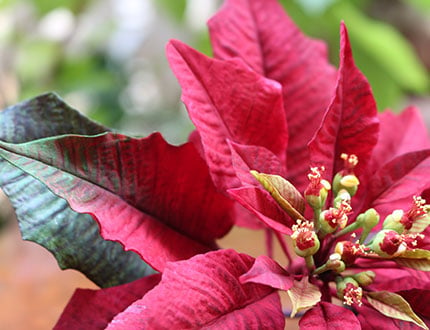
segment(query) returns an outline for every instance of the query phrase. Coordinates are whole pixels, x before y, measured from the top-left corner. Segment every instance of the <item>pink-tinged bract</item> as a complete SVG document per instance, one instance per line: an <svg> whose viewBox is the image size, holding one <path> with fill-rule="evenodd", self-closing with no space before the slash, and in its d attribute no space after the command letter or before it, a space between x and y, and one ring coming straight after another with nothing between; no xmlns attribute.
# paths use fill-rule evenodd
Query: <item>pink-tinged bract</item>
<svg viewBox="0 0 430 330"><path fill-rule="evenodd" d="M304 314L299 323L300 328L303 329L322 330L329 329L337 329L335 328L344 329L358 330L362 329L359 322L357 318L352 311L346 309L340 306L335 305L327 302L321 302L313 308L309 310Z"/></svg>
<svg viewBox="0 0 430 330"><path fill-rule="evenodd" d="M255 261L251 269L247 273L243 274L240 278L241 283L257 283L267 285L273 288L284 290L289 290L293 285L294 277L272 259L266 256L259 256Z"/></svg>
<svg viewBox="0 0 430 330"><path fill-rule="evenodd" d="M287 152L288 179L302 192L307 184L306 175L308 168L304 165L309 163L309 155L307 151L307 145L318 127L326 109L332 98L336 77L336 70L328 61L326 46L323 42L306 37L290 19L276 0L227 0L220 11L209 21L208 25L215 58L227 59L237 57L241 58L256 72L281 84L288 129L290 137Z"/></svg>
<svg viewBox="0 0 430 330"><path fill-rule="evenodd" d="M231 329L281 329L284 325L284 316L281 310L279 296L273 289L263 285L250 283L241 284L239 278L251 268L254 259L246 255L240 254L232 250L221 250L197 256L185 261L170 263L166 266L160 284L142 298L132 304L123 312L117 315L110 324L108 329L128 329L149 328L160 329L164 328L185 329L195 328L216 329L222 328Z"/></svg>
<svg viewBox="0 0 430 330"><path fill-rule="evenodd" d="M182 87L182 99L186 106L191 119L198 129L207 162L216 185L225 189L237 186L239 183L232 168L232 163L230 149L227 143L227 139L240 144L258 145L265 147L284 160L288 137L280 85L274 81L266 79L251 70L239 59L224 61L209 58L178 41L171 41L166 48L170 64ZM272 134L264 128L269 126L277 134Z"/></svg>
<svg viewBox="0 0 430 330"><path fill-rule="evenodd" d="M139 299L160 282L161 274L155 274L135 281L133 282L110 288L100 290L82 289L78 289L73 295L54 328L55 330L80 329L105 329L114 317L116 315L122 311L135 301ZM86 307L84 310L82 306Z"/></svg>
<svg viewBox="0 0 430 330"><path fill-rule="evenodd" d="M367 80L354 64L348 36L345 26L341 24L341 39L340 64L336 89L334 98L328 108L321 125L309 146L312 166L324 166L326 170L325 174L327 178L331 178L342 169L343 162L339 155L343 153L356 155L359 160L356 170L356 174L361 174L377 142L379 129L379 122L377 116L376 104Z"/></svg>

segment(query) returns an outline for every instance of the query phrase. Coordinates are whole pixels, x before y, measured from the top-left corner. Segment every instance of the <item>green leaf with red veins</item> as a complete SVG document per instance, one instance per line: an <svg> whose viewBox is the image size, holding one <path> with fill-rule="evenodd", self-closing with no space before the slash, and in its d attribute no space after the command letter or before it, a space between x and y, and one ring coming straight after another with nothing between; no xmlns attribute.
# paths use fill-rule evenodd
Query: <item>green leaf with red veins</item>
<svg viewBox="0 0 430 330"><path fill-rule="evenodd" d="M263 173L259 173L255 171L251 172L256 179L270 194L286 213L290 215L294 219L298 219L305 220L303 215L305 208L305 201L301 194L297 190L292 184L282 177L278 175L267 174Z"/></svg>
<svg viewBox="0 0 430 330"><path fill-rule="evenodd" d="M78 136L66 136L44 139L22 144L1 143L1 156L47 185L54 193L65 199L76 212L92 214L100 226L101 234L104 238L121 242L127 250L134 250L145 260L158 270L162 270L166 262L190 257L198 253L206 252L214 247L214 239L223 236L230 228L233 222L230 214L232 202L228 198L217 192L212 182L205 164L191 144L175 147L167 144L159 134L154 134L147 138L136 139L117 134L107 133L102 135L92 137Z"/></svg>
<svg viewBox="0 0 430 330"><path fill-rule="evenodd" d="M23 239L32 241L39 244L51 252L55 257L59 265L63 269L71 268L79 270L100 287L106 287L129 282L153 272L134 252L125 252L120 244L104 240L100 235L98 225L89 214L81 214L73 211L64 199L60 198L39 181L6 161L1 160L0 173L0 185L7 195L15 209ZM54 94L45 94L10 107L0 112L0 140L15 143L27 142L35 139L64 134L96 134L108 131L105 127L89 120L66 104ZM122 271L111 271L118 268Z"/></svg>
<svg viewBox="0 0 430 330"><path fill-rule="evenodd" d="M291 300L292 304L292 311L290 317L294 317L297 313L304 309L309 308L317 304L321 299L321 293L318 287L310 282L308 277L304 277L299 281L294 280L293 285L287 292Z"/></svg>
<svg viewBox="0 0 430 330"><path fill-rule="evenodd" d="M178 41L171 41L167 47L167 54L170 64L182 87L182 99L187 108L190 117L199 132L206 160L210 169L214 181L217 187L226 188L240 187L240 180L236 177L232 164L231 154L227 139L240 144L262 146L268 149L284 162L288 136L280 86L277 82L265 78L252 71L239 59L224 61L209 58Z"/></svg>
<svg viewBox="0 0 430 330"><path fill-rule="evenodd" d="M401 257L393 259L396 263L402 266L407 267L418 270L427 272L430 271L430 260L426 258L420 259L402 258Z"/></svg>
<svg viewBox="0 0 430 330"><path fill-rule="evenodd" d="M370 305L371 305L377 310L381 313L389 317L406 321L412 322L420 327L424 329L428 329L424 322L416 315L412 309L407 301L401 296L395 293L387 291L379 291L377 292L369 292L366 294L366 298Z"/></svg>
<svg viewBox="0 0 430 330"><path fill-rule="evenodd" d="M414 259L421 259L426 258L430 259L430 252L429 250L419 249L415 249L411 250L407 250L402 253L399 257L403 258Z"/></svg>
<svg viewBox="0 0 430 330"><path fill-rule="evenodd" d="M430 271L430 251L422 249L415 249L411 250L407 250L398 257L391 259L398 264L407 267L423 271Z"/></svg>
<svg viewBox="0 0 430 330"><path fill-rule="evenodd" d="M285 321L280 302L279 296L275 290L267 286L253 283L240 284L239 277L250 269L254 261L252 257L238 253L233 250L220 250L196 256L188 260L168 264L163 273L161 282L141 299L136 301L113 319L107 329L252 329L283 329Z"/></svg>
<svg viewBox="0 0 430 330"><path fill-rule="evenodd" d="M340 63L337 85L334 98L327 111L320 127L309 145L312 165L325 166L325 176L330 179L343 168L343 160L339 157L343 153L356 155L359 161L354 170L358 176L365 170L368 161L377 142L379 130L379 123L376 106L368 81L355 65L345 25L341 23L341 38Z"/></svg>
<svg viewBox="0 0 430 330"><path fill-rule="evenodd" d="M286 14L284 10L276 0L227 0L220 11L209 21L210 38L216 58L226 59L238 57L245 61L254 71L268 78L279 82L282 86L284 105L290 138L287 153L288 180L292 182L300 191L304 191L308 183L306 176L309 167L309 157L307 146L318 127L325 111L332 98L336 80L336 70L328 61L326 46L323 42L306 37ZM265 131L269 134L279 134L270 126L266 125Z"/></svg>

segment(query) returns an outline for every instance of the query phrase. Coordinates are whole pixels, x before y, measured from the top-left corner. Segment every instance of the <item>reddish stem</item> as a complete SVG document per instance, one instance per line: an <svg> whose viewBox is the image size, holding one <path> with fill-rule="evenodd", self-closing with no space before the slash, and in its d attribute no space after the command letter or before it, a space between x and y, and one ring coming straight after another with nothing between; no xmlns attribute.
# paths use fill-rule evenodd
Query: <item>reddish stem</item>
<svg viewBox="0 0 430 330"><path fill-rule="evenodd" d="M284 239L280 233L276 231L275 230L275 234L280 244L281 248L286 256L288 260L288 264L291 265L293 261L289 250L287 245Z"/></svg>
<svg viewBox="0 0 430 330"><path fill-rule="evenodd" d="M271 229L270 228L266 228L268 229L265 229L265 236L266 248L266 252L268 257L273 258L273 233Z"/></svg>

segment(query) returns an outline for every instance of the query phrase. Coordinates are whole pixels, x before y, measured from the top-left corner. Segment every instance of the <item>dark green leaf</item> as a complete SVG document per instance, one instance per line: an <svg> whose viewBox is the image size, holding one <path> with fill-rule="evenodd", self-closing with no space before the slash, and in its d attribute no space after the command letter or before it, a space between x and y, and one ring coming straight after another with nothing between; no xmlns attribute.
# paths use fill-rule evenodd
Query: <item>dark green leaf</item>
<svg viewBox="0 0 430 330"><path fill-rule="evenodd" d="M48 249L56 258L61 268L71 268L79 270L101 287L106 287L126 283L153 272L134 252L125 252L120 244L102 239L97 225L90 215L77 213L70 209L66 201L56 196L44 185L37 180L5 161L0 161L0 184L10 199L16 211L23 238L37 243ZM67 105L54 94L46 94L11 107L0 113L0 139L13 143L20 143L51 136L67 134L98 134L108 129L89 120Z"/></svg>

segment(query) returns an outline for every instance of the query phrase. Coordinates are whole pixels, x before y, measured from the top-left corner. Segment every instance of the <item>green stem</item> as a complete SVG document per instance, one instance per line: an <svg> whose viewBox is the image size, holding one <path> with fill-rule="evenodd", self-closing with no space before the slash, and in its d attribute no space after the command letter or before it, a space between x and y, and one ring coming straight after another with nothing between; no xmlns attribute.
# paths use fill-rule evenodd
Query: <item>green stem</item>
<svg viewBox="0 0 430 330"><path fill-rule="evenodd" d="M346 234L354 231L361 227L361 223L360 223L356 221L334 234L334 238L338 238Z"/></svg>
<svg viewBox="0 0 430 330"><path fill-rule="evenodd" d="M316 233L318 233L320 229L319 220L321 212L321 208L315 208L313 209L314 217L314 229Z"/></svg>
<svg viewBox="0 0 430 330"><path fill-rule="evenodd" d="M359 244L363 244L366 239L368 236L372 228L366 230L366 228L363 228L363 230L360 237L359 242Z"/></svg>
<svg viewBox="0 0 430 330"><path fill-rule="evenodd" d="M329 270L330 270L328 266L326 265L328 264L323 264L323 265L315 269L313 272L314 275L317 275Z"/></svg>
<svg viewBox="0 0 430 330"><path fill-rule="evenodd" d="M306 264L306 265L308 269L311 273L314 271L315 267L314 259L312 255L306 257L304 257Z"/></svg>

